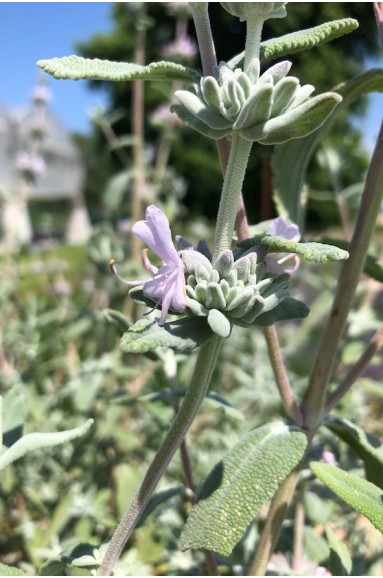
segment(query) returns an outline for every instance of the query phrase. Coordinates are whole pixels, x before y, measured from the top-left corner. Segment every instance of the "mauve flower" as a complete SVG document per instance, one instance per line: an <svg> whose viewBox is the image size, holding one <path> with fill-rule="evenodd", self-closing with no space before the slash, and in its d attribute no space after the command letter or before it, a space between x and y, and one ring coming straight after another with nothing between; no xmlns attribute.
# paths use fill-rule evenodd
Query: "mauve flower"
<svg viewBox="0 0 383 578"><path fill-rule="evenodd" d="M173 243L168 220L162 210L151 204L146 211L146 220L139 221L133 226L132 231L138 237L164 262L159 268L152 265L147 255L147 249L143 253L143 260L146 270L151 274L151 278L147 280L126 281L117 272L114 259L110 260L110 267L113 273L122 281L128 285L134 286L143 284L143 294L156 302L154 309L161 305L161 315L158 321L159 325L164 325L168 313L170 308L181 313L186 309L186 295L184 266Z"/></svg>
<svg viewBox="0 0 383 578"><path fill-rule="evenodd" d="M286 273L292 274L298 269L300 262L298 255L291 253L279 258L278 259L277 254L267 254L266 261L267 268L270 272L279 274ZM296 242L300 240L300 234L299 227L295 224L282 217L272 220L267 231L268 235L281 237ZM294 266L286 268L281 265L291 260L294 260Z"/></svg>
<svg viewBox="0 0 383 578"><path fill-rule="evenodd" d="M185 60L189 61L196 57L198 52L198 48L196 43L192 37L184 35L171 42L165 45L161 51L162 56L168 58L176 60Z"/></svg>

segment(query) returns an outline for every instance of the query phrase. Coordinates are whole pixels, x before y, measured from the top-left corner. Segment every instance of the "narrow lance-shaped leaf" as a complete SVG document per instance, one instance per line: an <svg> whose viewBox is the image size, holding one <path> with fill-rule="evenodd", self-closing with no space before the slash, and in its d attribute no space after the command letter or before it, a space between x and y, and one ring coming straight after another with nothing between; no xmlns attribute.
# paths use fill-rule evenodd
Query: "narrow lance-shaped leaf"
<svg viewBox="0 0 383 578"><path fill-rule="evenodd" d="M85 434L94 421L93 419L89 419L85 424L77 428L61 432L47 433L33 433L25 435L16 442L8 449L7 449L0 454L0 470L4 468L14 461L20 458L30 451L60 444L70 441Z"/></svg>
<svg viewBox="0 0 383 578"><path fill-rule="evenodd" d="M359 24L355 19L347 18L328 22L309 29L302 30L276 38L261 42L260 61L264 62L282 57L315 47L333 40L351 32L358 28ZM229 61L230 67L236 67L242 64L244 57L244 51Z"/></svg>
<svg viewBox="0 0 383 578"><path fill-rule="evenodd" d="M74 55L64 57L38 61L37 65L47 73L58 79L68 79L77 80L81 79L109 81L130 81L139 79L143 80L164 81L172 81L176 80L190 82L195 82L199 80L200 74L195 70L173 62L162 61L152 63L146 66L142 66L134 63L119 62L97 59L89 59Z"/></svg>
<svg viewBox="0 0 383 578"><path fill-rule="evenodd" d="M383 69L373 69L360 75L349 81L335 87L333 91L341 95L343 99L323 125L311 134L303 138L294 140L290 142L277 145L274 149L272 160L274 198L280 215L288 218L299 226L303 231L303 225L306 201L306 196L304 192L304 182L308 165L316 147L329 129L339 113L360 97L373 91L383 92Z"/></svg>
<svg viewBox="0 0 383 578"><path fill-rule="evenodd" d="M346 576L350 575L352 567L352 560L346 544L340 539L330 527L325 527L326 535L330 548L330 570L333 576Z"/></svg>
<svg viewBox="0 0 383 578"><path fill-rule="evenodd" d="M280 422L275 422L250 431L238 442L214 468L203 485L198 502L192 509L180 539L180 548L185 549L197 549L206 548L227 556L237 543L261 506L270 499L281 483L300 461L304 454L307 444L306 435L296 428L289 427Z"/></svg>
<svg viewBox="0 0 383 578"><path fill-rule="evenodd" d="M317 477L337 495L348 504L368 518L371 522L379 531L383 533L383 494L382 490L370 482L354 474L342 470L336 467L319 462L311 462L310 467Z"/></svg>
<svg viewBox="0 0 383 578"><path fill-rule="evenodd" d="M325 425L336 435L350 446L364 463L365 467L366 477L369 481L383 489L383 445L378 438L366 432L361 428L348 420L334 417L329 417L326 421Z"/></svg>
<svg viewBox="0 0 383 578"><path fill-rule="evenodd" d="M383 262L373 255L368 254L365 261L363 271L364 273L373 279L383 284ZM321 238L321 242L331 244L340 248L344 250L348 250L349 244L346 240L340 239L325 238Z"/></svg>

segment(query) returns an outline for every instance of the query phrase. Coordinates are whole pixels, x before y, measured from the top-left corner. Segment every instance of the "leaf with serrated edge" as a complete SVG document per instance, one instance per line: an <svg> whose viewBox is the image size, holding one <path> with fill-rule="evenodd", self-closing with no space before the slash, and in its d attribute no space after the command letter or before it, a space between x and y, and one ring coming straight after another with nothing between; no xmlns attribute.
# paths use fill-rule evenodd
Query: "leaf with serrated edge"
<svg viewBox="0 0 383 578"><path fill-rule="evenodd" d="M199 318L184 318L171 322L166 323L162 327L155 321L147 319L142 319L138 321L122 336L121 343L121 347L124 351L132 353L143 353L154 350L159 347L167 347L177 351L189 351L201 345L211 338L214 334L207 324L206 318L197 317Z"/></svg>
<svg viewBox="0 0 383 578"><path fill-rule="evenodd" d="M360 459L364 462L366 474L366 478L371 482L382 488L383 488L383 445L378 438L366 432L360 427L348 420L330 416L326 421L325 424L332 432L349 445L356 453Z"/></svg>
<svg viewBox="0 0 383 578"><path fill-rule="evenodd" d="M279 37L268 40L261 43L260 60L264 62L282 57L315 47L333 40L344 35L354 31L359 25L355 19L348 18L328 22L309 29L302 30ZM227 63L232 67L236 67L240 66L244 58L244 51L232 59Z"/></svg>
<svg viewBox="0 0 383 578"><path fill-rule="evenodd" d="M96 59L89 59L74 55L64 57L38 61L37 65L47 73L58 79L68 79L77 80L81 79L109 81L130 81L140 79L145 80L164 81L172 81L176 80L197 82L200 78L200 74L196 71L183 65L172 62L161 61L152 63L146 66L142 66L137 64Z"/></svg>
<svg viewBox="0 0 383 578"><path fill-rule="evenodd" d="M250 431L239 441L213 469L204 484L197 503L192 509L180 539L180 549L199 549L204 548L228 556L261 506L270 499L281 483L300 461L304 454L307 444L306 435L296 428L289 427L280 422L275 422Z"/></svg>
<svg viewBox="0 0 383 578"><path fill-rule="evenodd" d="M86 423L79 427L69 430L60 432L48 433L33 433L25 435L16 442L8 449L4 451L0 454L0 470L1 470L14 461L20 458L30 451L65 443L85 434L94 421L93 419L89 419Z"/></svg>
<svg viewBox="0 0 383 578"><path fill-rule="evenodd" d="M336 467L319 462L311 462L310 467L317 477L337 495L344 501L356 510L363 514L379 531L383 533L383 494L382 490L370 482L354 474L342 470Z"/></svg>
<svg viewBox="0 0 383 578"><path fill-rule="evenodd" d="M237 243L239 247L249 249L253 246L260 244L268 246L270 250L274 252L295 253L303 257L307 260L322 263L329 261L345 260L349 256L348 252L335 246L328 245L316 242L300 243L280 237L268 235L260 235L250 239L246 239Z"/></svg>
<svg viewBox="0 0 383 578"><path fill-rule="evenodd" d="M28 574L18 568L9 566L2 563L0 563L0 576L28 576Z"/></svg>

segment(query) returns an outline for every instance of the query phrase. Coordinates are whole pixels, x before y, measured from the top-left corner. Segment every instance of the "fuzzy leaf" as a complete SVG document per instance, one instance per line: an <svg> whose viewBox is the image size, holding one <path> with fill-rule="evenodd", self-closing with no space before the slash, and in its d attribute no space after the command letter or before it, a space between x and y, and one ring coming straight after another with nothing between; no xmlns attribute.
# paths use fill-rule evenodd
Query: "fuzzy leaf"
<svg viewBox="0 0 383 578"><path fill-rule="evenodd" d="M177 90L175 95L184 107L203 124L212 129L219 130L231 128L232 124L232 121L225 119L220 113L215 111L204 103L201 100L198 96L187 90Z"/></svg>
<svg viewBox="0 0 383 578"><path fill-rule="evenodd" d="M303 225L306 201L304 193L304 182L307 168L316 147L322 140L324 135L329 129L339 113L360 97L373 91L383 92L383 69L372 69L334 88L333 91L342 96L343 100L335 109L329 118L323 123L321 127L306 137L278 145L274 149L272 160L274 199L278 209L278 213L294 222L303 230Z"/></svg>
<svg viewBox="0 0 383 578"><path fill-rule="evenodd" d="M144 80L167 81L198 81L200 77L199 73L192 69L176 63L163 61L152 63L146 66L123 62L119 62L97 59L89 59L74 55L64 57L38 61L37 65L47 73L58 79L68 79L77 80L81 79L109 81L130 81L140 79Z"/></svg>
<svg viewBox="0 0 383 578"><path fill-rule="evenodd" d="M8 449L4 451L0 454L0 470L4 468L11 463L23 456L30 451L60 444L70 441L85 434L94 421L93 419L90 419L81 426L73 429L60 432L48 433L33 433L25 435L16 442Z"/></svg>
<svg viewBox="0 0 383 578"><path fill-rule="evenodd" d="M259 235L252 238L237 242L237 246L249 249L256 245L261 244L268 246L270 251L274 252L295 253L303 257L307 260L322 263L329 261L336 261L348 259L348 252L335 246L314 242L302 243L291 241L281 237L268 235Z"/></svg>
<svg viewBox="0 0 383 578"><path fill-rule="evenodd" d="M186 126L190 127L207 137L217 140L229 135L232 131L232 127L221 129L213 129L203 122L190 112L182 105L175 104L170 107L171 111L176 113Z"/></svg>
<svg viewBox="0 0 383 578"><path fill-rule="evenodd" d="M271 326L277 322L304 318L308 316L310 312L309 307L301 301L288 296L276 307L270 311L259 315L253 323L258 326Z"/></svg>
<svg viewBox="0 0 383 578"><path fill-rule="evenodd" d="M210 309L208 315L207 320L210 327L214 333L223 338L228 338L230 335L232 329L232 325L228 319L223 313L216 309Z"/></svg>
<svg viewBox="0 0 383 578"><path fill-rule="evenodd" d="M330 571L333 576L346 576L350 575L352 567L352 560L346 544L340 539L336 535L330 527L325 528L326 535L330 548Z"/></svg>
<svg viewBox="0 0 383 578"><path fill-rule="evenodd" d="M205 548L228 556L261 506L270 499L281 483L302 458L307 445L307 439L304 433L295 428L289 427L280 422L275 422L250 431L239 441L213 469L203 485L198 502L192 509L180 539L180 549L198 549Z"/></svg>
<svg viewBox="0 0 383 578"><path fill-rule="evenodd" d="M287 55L292 54L315 47L328 42L354 31L359 25L357 21L351 18L345 18L328 22L309 29L302 30L276 38L261 42L260 61L264 62L284 57ZM233 68L241 65L244 58L244 52L230 60L228 64Z"/></svg>
<svg viewBox="0 0 383 578"><path fill-rule="evenodd" d="M345 502L368 518L371 522L379 531L383 533L383 494L382 490L370 482L354 474L346 472L336 467L319 462L311 462L310 467L317 477L337 495Z"/></svg>
<svg viewBox="0 0 383 578"><path fill-rule="evenodd" d="M329 417L326 421L325 425L336 435L350 446L356 453L360 459L364 462L367 480L383 489L383 445L378 438L366 432L361 428L348 420L335 417Z"/></svg>
<svg viewBox="0 0 383 578"><path fill-rule="evenodd" d="M28 574L18 568L9 566L2 563L0 563L0 576L28 576Z"/></svg>
<svg viewBox="0 0 383 578"><path fill-rule="evenodd" d="M124 351L132 353L143 353L154 350L159 347L167 347L176 351L190 351L201 345L211 338L214 334L209 327L204 317L192 318L185 317L161 326L155 321L147 319L142 319L136 322L123 336L121 340L121 347Z"/></svg>
<svg viewBox="0 0 383 578"><path fill-rule="evenodd" d="M328 92L316 96L307 100L295 108L289 109L283 114L269 120L262 124L247 128L240 129L240 133L243 138L252 141L257 141L266 145L280 144L295 139L300 139L310 134L318 129L332 113L341 100L340 96L334 93Z"/></svg>

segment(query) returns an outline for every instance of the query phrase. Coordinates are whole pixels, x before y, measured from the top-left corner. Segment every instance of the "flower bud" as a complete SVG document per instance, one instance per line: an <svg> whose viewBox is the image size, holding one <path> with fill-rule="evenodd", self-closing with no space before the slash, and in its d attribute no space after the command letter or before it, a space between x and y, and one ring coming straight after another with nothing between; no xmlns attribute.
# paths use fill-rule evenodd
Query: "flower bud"
<svg viewBox="0 0 383 578"><path fill-rule="evenodd" d="M240 18L241 21L247 20L255 17L264 21L273 18L281 18L286 16L286 10L285 6L288 2L221 2L222 7L231 14Z"/></svg>

